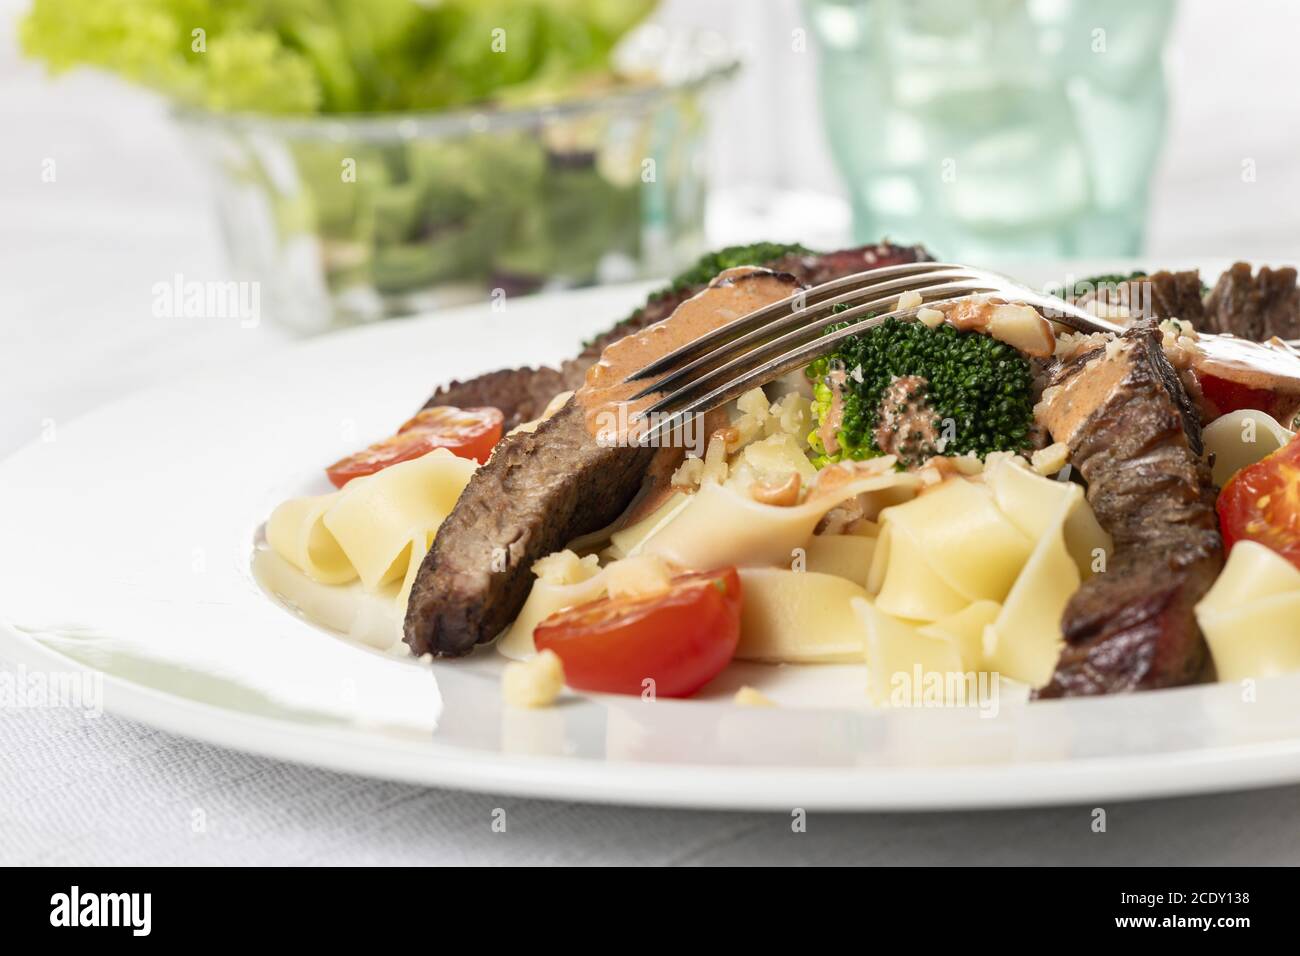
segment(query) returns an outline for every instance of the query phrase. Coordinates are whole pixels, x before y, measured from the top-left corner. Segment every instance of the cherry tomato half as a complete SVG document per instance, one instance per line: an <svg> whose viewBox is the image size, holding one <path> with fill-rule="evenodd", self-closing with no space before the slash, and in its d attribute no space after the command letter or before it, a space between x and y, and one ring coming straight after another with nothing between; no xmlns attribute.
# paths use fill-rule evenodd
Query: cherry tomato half
<svg viewBox="0 0 1300 956"><path fill-rule="evenodd" d="M1259 410L1276 417L1280 408L1288 402L1284 398L1272 390L1252 387L1205 372L1198 372L1197 377L1203 394L1219 416L1243 409L1252 409Z"/></svg>
<svg viewBox="0 0 1300 956"><path fill-rule="evenodd" d="M552 614L534 629L537 650L552 650L563 660L566 682L573 688L603 692L641 695L652 679L656 697L688 697L711 680L732 660L740 637L741 583L734 567L675 575L667 592L645 597L604 598Z"/></svg>
<svg viewBox="0 0 1300 956"><path fill-rule="evenodd" d="M1229 550L1239 540L1253 540L1268 547L1300 568L1300 435L1261 461L1239 470L1225 485L1217 500L1217 510L1225 547Z"/></svg>
<svg viewBox="0 0 1300 956"><path fill-rule="evenodd" d="M489 407L462 409L445 406L436 406L424 409L400 427L397 433L335 463L325 469L330 480L336 487L342 487L352 479L371 474L397 463L420 457L438 448L445 448L456 455L483 463L502 436L504 416L498 409Z"/></svg>

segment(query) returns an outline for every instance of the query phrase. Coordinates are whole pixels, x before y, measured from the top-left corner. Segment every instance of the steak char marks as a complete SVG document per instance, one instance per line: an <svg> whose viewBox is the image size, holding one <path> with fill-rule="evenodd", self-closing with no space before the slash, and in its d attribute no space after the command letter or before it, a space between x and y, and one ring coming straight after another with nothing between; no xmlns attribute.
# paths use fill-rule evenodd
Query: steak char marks
<svg viewBox="0 0 1300 956"><path fill-rule="evenodd" d="M1200 426L1188 396L1163 351L1158 325L1149 319L1134 326L1113 345L1078 355L1051 372L1042 419L1055 439L1069 444L1074 465L1088 483L1087 497L1101 525L1112 535L1114 548L1103 571L1088 579L1070 599L1061 622L1066 643L1051 682L1037 693L1041 697L1093 695L1187 684L1197 679L1206 663L1207 648L1194 616L1194 606L1209 589L1224 564L1223 549L1214 511L1216 491L1202 453Z"/></svg>

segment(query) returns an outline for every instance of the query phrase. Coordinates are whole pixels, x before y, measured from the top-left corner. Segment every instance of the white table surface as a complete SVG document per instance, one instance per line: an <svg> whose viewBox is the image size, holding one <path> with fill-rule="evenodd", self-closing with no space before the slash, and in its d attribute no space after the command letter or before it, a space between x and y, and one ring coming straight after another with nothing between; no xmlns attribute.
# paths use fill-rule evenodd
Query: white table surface
<svg viewBox="0 0 1300 956"><path fill-rule="evenodd" d="M220 750L106 715L92 720L64 711L0 710L0 863L53 864L782 863L1083 863L1087 864L1300 863L1300 787L1110 806L1107 833L1091 832L1091 807L947 814L813 815L805 834L792 834L787 815L645 810L513 799L373 781ZM154 104L99 78L78 75L54 87L31 68L3 58L12 25L0 24L0 456L35 438L46 428L143 386L271 348L287 338L268 322L256 329L151 317L150 286L179 272L193 278L221 278L224 265L202 178ZM1235 43L1253 64L1249 77L1221 67L1177 103L1152 217L1151 257L1205 254L1300 259L1299 130L1273 122L1262 89L1295 90L1298 60L1288 48L1293 31L1250 31ZM1195 3L1178 57L1196 65L1213 41L1194 25L1210 11ZM1257 160L1260 179L1243 187L1239 174L1242 156ZM58 181L40 183L41 162L56 158ZM492 832L492 813L507 809L507 833ZM191 825L198 810L208 823L201 833Z"/></svg>

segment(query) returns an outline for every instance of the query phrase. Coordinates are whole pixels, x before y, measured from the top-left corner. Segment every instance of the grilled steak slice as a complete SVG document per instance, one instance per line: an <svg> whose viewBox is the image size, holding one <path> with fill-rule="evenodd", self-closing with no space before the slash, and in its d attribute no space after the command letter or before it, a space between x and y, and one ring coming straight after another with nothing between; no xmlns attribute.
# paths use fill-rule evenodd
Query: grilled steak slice
<svg viewBox="0 0 1300 956"><path fill-rule="evenodd" d="M1195 681L1205 664L1206 647L1192 611L1223 567L1223 549L1214 511L1216 491L1203 459L1198 417L1163 349L1155 320L1145 320L1124 334L1116 347L1096 349L1073 359L1053 371L1045 397L1045 423L1055 439L1069 444L1073 463L1088 483L1087 497L1101 525L1113 536L1114 548L1104 571L1087 580L1072 597L1063 613L1062 628L1066 643L1051 682L1037 693L1041 697L1091 695L1177 685Z"/></svg>
<svg viewBox="0 0 1300 956"><path fill-rule="evenodd" d="M465 381L455 381L436 390L423 407L445 405L461 408L489 406L499 408L505 417L504 428L507 432L520 424L540 417L553 397L558 394L571 389L561 372L549 367L543 366L538 368L504 369L484 374Z"/></svg>
<svg viewBox="0 0 1300 956"><path fill-rule="evenodd" d="M876 244L821 254L789 254L766 264L768 268L792 275L804 285L814 285L834 279L870 269L933 260L923 245L901 246L885 241Z"/></svg>
<svg viewBox="0 0 1300 956"><path fill-rule="evenodd" d="M1297 271L1293 268L1271 269L1265 265L1252 277L1250 264L1239 262L1223 273L1206 301L1207 320L1206 327L1209 331L1224 332L1255 341L1263 341L1273 336L1289 340L1300 336L1300 293L1297 289Z"/></svg>
<svg viewBox="0 0 1300 956"><path fill-rule="evenodd" d="M700 292L708 284L676 281L650 297L646 305L587 343L576 357L565 361L559 370L550 367L506 369L440 387L423 406L446 405L461 407L493 406L502 411L507 431L520 423L537 419L555 394L581 387L587 370L600 356L606 346L623 337L665 319L683 302ZM877 244L823 254L788 254L767 262L754 264L792 275L803 284L812 285L875 267L931 260L932 256L921 246L899 246L883 241Z"/></svg>
<svg viewBox="0 0 1300 956"><path fill-rule="evenodd" d="M568 541L612 522L625 508L655 456L655 447L600 447L586 432L584 409L572 398L561 411L533 431L508 437L498 445L490 461L477 471L441 528L417 575L408 603L404 638L416 655L430 652L440 656L459 656L502 631L518 613L531 587L530 565L540 557L564 547Z"/></svg>
<svg viewBox="0 0 1300 956"><path fill-rule="evenodd" d="M1198 270L1176 272L1160 271L1147 276L1151 292L1151 313L1158 320L1177 318L1191 323L1197 328L1203 328L1205 323L1205 312L1203 300L1202 286Z"/></svg>
<svg viewBox="0 0 1300 956"><path fill-rule="evenodd" d="M403 637L414 653L456 657L495 637L519 613L531 586L531 566L537 559L613 522L634 499L648 472L674 467L684 454L681 447L655 448L620 439L598 444L589 423L640 387L622 385L629 372L722 324L794 292L800 285L790 276L757 269L735 269L725 273L655 329L619 340L602 352L600 372L557 413L532 432L507 436L466 486L450 516L444 521L418 572L407 607Z"/></svg>
<svg viewBox="0 0 1300 956"><path fill-rule="evenodd" d="M1205 316L1199 273L1195 270L1179 272L1161 271L1147 275L1138 274L1112 285L1102 283L1085 294L1071 299L1076 304L1083 306L1094 300L1129 308L1133 321L1154 316L1158 320L1177 318L1193 323L1197 328L1204 328Z"/></svg>

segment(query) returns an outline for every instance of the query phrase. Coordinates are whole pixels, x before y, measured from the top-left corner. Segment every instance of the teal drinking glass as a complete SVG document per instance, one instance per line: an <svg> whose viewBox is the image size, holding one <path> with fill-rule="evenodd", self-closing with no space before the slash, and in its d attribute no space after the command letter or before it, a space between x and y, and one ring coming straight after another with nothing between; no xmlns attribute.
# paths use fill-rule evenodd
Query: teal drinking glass
<svg viewBox="0 0 1300 956"><path fill-rule="evenodd" d="M1134 255L1141 248L1149 188L1166 121L1166 94L1161 54L1175 9L1171 0L805 0L812 30L819 43L821 102L830 146L850 192L857 240L923 241L944 257L969 260Z"/></svg>

